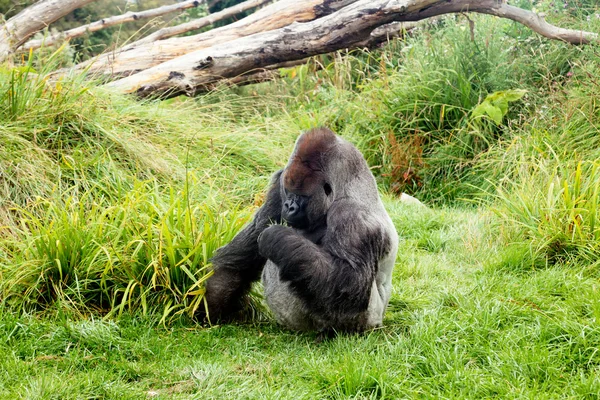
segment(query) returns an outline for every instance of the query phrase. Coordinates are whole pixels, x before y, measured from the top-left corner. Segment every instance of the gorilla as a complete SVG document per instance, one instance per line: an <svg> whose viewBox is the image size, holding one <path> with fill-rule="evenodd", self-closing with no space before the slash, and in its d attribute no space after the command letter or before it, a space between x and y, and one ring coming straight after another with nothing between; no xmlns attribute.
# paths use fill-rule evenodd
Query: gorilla
<svg viewBox="0 0 600 400"><path fill-rule="evenodd" d="M240 231L230 243L218 249L212 259L214 274L207 280L205 298L210 319L226 320L242 308L252 283L262 278L266 301L279 323L293 330L325 332L359 332L381 325L391 292L391 279L398 246L397 232L379 197L375 180L362 155L354 146L328 129L322 127L307 131L298 138L293 152L285 168L275 174L265 202L255 215L253 221Z"/></svg>

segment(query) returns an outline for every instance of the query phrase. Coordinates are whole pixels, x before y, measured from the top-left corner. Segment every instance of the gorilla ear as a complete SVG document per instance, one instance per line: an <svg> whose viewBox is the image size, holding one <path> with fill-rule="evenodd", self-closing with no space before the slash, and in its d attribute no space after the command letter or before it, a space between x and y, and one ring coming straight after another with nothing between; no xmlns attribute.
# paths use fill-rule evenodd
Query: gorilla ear
<svg viewBox="0 0 600 400"><path fill-rule="evenodd" d="M330 185L327 183L325 183L323 189L324 187L324 189L326 196L328 196L332 193L332 189Z"/></svg>

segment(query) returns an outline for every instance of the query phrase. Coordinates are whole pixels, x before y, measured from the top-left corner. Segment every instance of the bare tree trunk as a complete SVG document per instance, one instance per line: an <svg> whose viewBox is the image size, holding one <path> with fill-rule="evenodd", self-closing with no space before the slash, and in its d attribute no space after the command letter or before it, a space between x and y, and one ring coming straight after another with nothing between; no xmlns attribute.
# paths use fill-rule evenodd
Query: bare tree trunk
<svg viewBox="0 0 600 400"><path fill-rule="evenodd" d="M37 32L43 29L53 22L68 14L72 11L96 0L42 0L29 7L26 8L0 26L0 62L5 60L21 45L31 36Z"/></svg>
<svg viewBox="0 0 600 400"><path fill-rule="evenodd" d="M95 59L82 63L75 67L75 71L80 71L86 69L91 73L105 74L118 77L127 76L160 64L188 53L220 44L260 32L267 31L283 27L293 23L310 21L338 10L357 0L280 0L235 23L196 35L156 41L151 43L138 43L100 56Z"/></svg>
<svg viewBox="0 0 600 400"><path fill-rule="evenodd" d="M558 28L548 24L534 13L511 6L497 0L468 1L464 0L362 0L342 8L336 12L313 21L248 36L187 54L123 79L105 85L123 93L136 93L141 96L155 95L170 96L181 94L195 95L202 87L210 86L220 79L236 77L252 70L281 62L292 61L349 47L355 44L368 42L373 31L378 27L397 21L416 21L442 14L470 11L500 16L521 22L543 35L573 43L586 43L599 40L597 34Z"/></svg>
<svg viewBox="0 0 600 400"><path fill-rule="evenodd" d="M586 44L599 41L599 36L595 33L568 29L557 27L546 22L543 17L533 12L516 7L504 4L503 6L490 11L489 13L496 16L513 20L526 26L535 32L547 38L551 39L558 40L577 45Z"/></svg>
<svg viewBox="0 0 600 400"><path fill-rule="evenodd" d="M30 41L24 44L19 50L27 51L30 49L35 49L39 48L43 45L48 46L54 45L58 42L82 36L89 32L93 32L113 26L128 22L136 21L141 19L152 18L175 12L197 7L206 0L189 0L178 3L138 12L127 12L121 15L108 17L101 20L50 36L44 39Z"/></svg>

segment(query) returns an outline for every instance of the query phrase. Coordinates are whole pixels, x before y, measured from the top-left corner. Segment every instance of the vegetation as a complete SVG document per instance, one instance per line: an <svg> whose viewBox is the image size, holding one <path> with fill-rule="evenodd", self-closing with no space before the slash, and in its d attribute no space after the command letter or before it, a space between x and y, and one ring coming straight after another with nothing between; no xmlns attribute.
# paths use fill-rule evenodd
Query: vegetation
<svg viewBox="0 0 600 400"><path fill-rule="evenodd" d="M282 71L282 80L236 89L223 88L201 98L142 103L105 92L77 75L52 85L45 77L60 61L65 49L0 71L0 329L0 398L461 398L597 398L600 394L600 292L597 285L600 274L600 107L597 102L600 55L597 46L579 47L543 40L515 23L473 15L474 32L465 16L457 15L420 27L405 40L374 51L320 57L309 64ZM299 131L320 124L326 124L361 147L376 175L401 239L391 304L382 328L360 336L342 336L317 344L314 334L289 333L276 325L262 304L258 285L254 294L256 314L252 322L211 327L199 325L192 317L202 305L202 283L210 272L210 255L236 233L260 203L271 173L283 166ZM600 11L594 2L567 2L567 10L549 2L536 2L553 19L564 18L589 31L600 31ZM397 193L405 191L423 200L429 208L400 204Z"/></svg>

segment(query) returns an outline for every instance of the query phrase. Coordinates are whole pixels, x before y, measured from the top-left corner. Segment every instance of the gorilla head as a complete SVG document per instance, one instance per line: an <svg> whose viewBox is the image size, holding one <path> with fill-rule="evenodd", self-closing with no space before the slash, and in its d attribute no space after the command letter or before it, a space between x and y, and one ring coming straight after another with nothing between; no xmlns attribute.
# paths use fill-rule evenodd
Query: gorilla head
<svg viewBox="0 0 600 400"><path fill-rule="evenodd" d="M329 160L335 144L336 136L331 131L324 129L317 129L308 132L300 137L286 167L283 172L281 181L282 209L282 218L291 226L298 229L312 230L323 225L327 212L333 201L334 195L329 174Z"/></svg>
<svg viewBox="0 0 600 400"><path fill-rule="evenodd" d="M262 277L266 301L279 322L292 329L325 331L329 330L360 331L381 324L391 291L391 276L397 250L397 233L380 200L374 178L360 152L350 143L325 128L317 128L301 134L284 170L276 173L265 203L257 212L253 220L227 245L218 250L213 258L214 274L207 280L205 297L211 318L222 318L232 314L241 307L252 282Z"/></svg>

